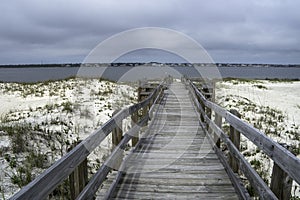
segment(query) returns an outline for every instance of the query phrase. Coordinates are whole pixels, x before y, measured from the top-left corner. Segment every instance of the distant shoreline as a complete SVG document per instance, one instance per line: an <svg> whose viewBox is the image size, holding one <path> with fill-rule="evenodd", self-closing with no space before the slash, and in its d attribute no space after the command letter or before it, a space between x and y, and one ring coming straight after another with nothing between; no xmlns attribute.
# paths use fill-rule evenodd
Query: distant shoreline
<svg viewBox="0 0 300 200"><path fill-rule="evenodd" d="M218 69L218 74L211 74L210 78L227 78L231 77L233 78L256 79L300 79L300 66L293 65L297 67L291 67L292 65L285 65L285 67L281 65L256 65L252 64L247 66L242 64L237 65L229 64L209 64L178 64L176 63L170 64L148 63L144 65L140 63L123 63L101 64L87 64L83 67L78 63L76 64L60 64L38 65L6 65L6 67L0 67L0 81L5 82L41 82L49 80L57 80L75 76L101 78L117 81L121 80L129 82L144 78L151 79L163 78L167 72L173 74L174 76L201 77L203 76L200 74L209 74L211 69ZM147 74L139 74L138 72L140 66L142 70L146 70ZM137 73L133 77L133 73Z"/></svg>
<svg viewBox="0 0 300 200"><path fill-rule="evenodd" d="M189 63L158 63L155 62L151 63L101 63L99 64L95 63L87 64L87 66L97 67L106 66L118 67L127 66L132 66L130 67L143 65L162 66L169 66L167 67L178 66L187 67L195 65L199 67L203 66L204 67L214 64L218 67L287 67L300 68L300 64L256 64L234 63L197 63L193 64ZM83 65L80 63L63 63L61 64L10 64L0 65L0 68L50 68L57 67L61 68L66 67L80 67Z"/></svg>

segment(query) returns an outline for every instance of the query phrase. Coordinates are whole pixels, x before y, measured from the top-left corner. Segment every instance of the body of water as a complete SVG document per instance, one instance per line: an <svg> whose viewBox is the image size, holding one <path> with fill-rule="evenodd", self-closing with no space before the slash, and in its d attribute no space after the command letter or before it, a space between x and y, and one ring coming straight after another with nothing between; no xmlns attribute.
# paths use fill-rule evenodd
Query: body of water
<svg viewBox="0 0 300 200"><path fill-rule="evenodd" d="M126 79L131 80L131 78L135 78L140 79L145 78L149 78L152 69L158 69L153 67L147 68L149 71L135 72L135 67L125 66L120 67L112 67L106 68L105 71L98 69L104 69L103 67L89 67L83 72L82 68L76 67L36 67L14 68L0 68L0 81L7 82L36 82L50 80L55 80L64 79L73 76L79 75L84 76L99 77L100 75L104 78L117 81L118 80L129 72L136 76ZM217 67L223 79L224 78L230 77L237 78L260 79L275 79L273 78L282 79L300 79L300 67ZM179 75L186 75L190 77L198 77L200 76L199 72L192 67L184 67L177 66L173 67L166 67L178 72ZM203 71L207 71L210 67L202 67ZM164 76L168 73L166 72L160 74L160 76ZM164 70L164 67L160 67L160 69Z"/></svg>

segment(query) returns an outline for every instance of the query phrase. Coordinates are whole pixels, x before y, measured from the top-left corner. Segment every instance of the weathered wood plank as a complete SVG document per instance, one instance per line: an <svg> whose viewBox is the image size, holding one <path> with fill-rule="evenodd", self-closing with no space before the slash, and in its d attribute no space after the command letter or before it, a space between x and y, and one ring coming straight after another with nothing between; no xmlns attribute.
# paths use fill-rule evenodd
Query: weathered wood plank
<svg viewBox="0 0 300 200"><path fill-rule="evenodd" d="M213 134L210 135L208 132L207 134L210 139L210 141L214 147L214 149L224 167L229 177L230 178L235 189L240 198L246 200L250 200L251 198L248 192L244 186L241 179L239 177L237 173L234 173L234 172L227 161L227 160L219 148L220 142L220 137L218 137L222 134L214 132L214 128L221 130L220 125L218 126L217 124L213 123L213 127L209 127L213 130ZM217 135L218 139L219 143L218 141L217 144L215 139ZM217 122L221 122L219 120L218 118Z"/></svg>
<svg viewBox="0 0 300 200"><path fill-rule="evenodd" d="M174 136L168 136L164 137L156 135L155 136L151 135L145 138L141 138L144 140L145 144L150 144L154 142L154 141L150 140L151 139L155 139L156 144L165 143L165 142L169 143L170 141L171 140L175 142L187 142L185 141L191 142L194 144L199 144L208 143L203 135L203 137L198 136L195 132L194 134L190 136L178 135L177 134ZM178 134L180 134L179 132Z"/></svg>
<svg viewBox="0 0 300 200"><path fill-rule="evenodd" d="M23 188L10 199L44 199L65 179L71 174L74 170L107 136L123 119L127 117L131 114L140 109L146 106L155 98L159 91L163 86L161 83L154 91L150 96L143 101L139 103L124 109L119 112L108 121L101 127L95 131L87 138L79 144L71 151L61 158L34 180Z"/></svg>
<svg viewBox="0 0 300 200"><path fill-rule="evenodd" d="M203 133L198 127L196 128L190 127L186 127L185 131L183 127L179 127L178 129L174 129L173 127L169 126L168 127L164 126L162 130L161 127L155 127L157 126L153 127L151 131L150 131L148 135L151 136L155 135L156 136L173 136L175 135L179 137L196 136L202 136L199 134ZM203 134L202 137L204 137Z"/></svg>
<svg viewBox="0 0 300 200"><path fill-rule="evenodd" d="M110 197L125 198L146 198L149 193L149 199L157 198L162 199L183 198L183 196L190 199L197 198L206 198L223 199L230 196L230 199L237 199L237 196L230 180L217 156L205 137L203 130L199 127L200 123L197 119L197 115L192 105L185 88L182 84L177 83L170 86L171 95L165 95L166 99L165 107L170 105L174 107L182 104L187 105L188 111L182 111L183 115L177 114L170 109L165 113L157 111L158 117L154 119L151 125L151 129L146 136L141 139L139 144L127 159L122 168L126 174L120 178L119 183L115 187L119 191ZM175 99L177 92L184 95L180 98ZM103 189L110 190L109 183ZM175 111L180 113L180 107ZM159 197L154 195L159 193ZM177 134L180 137L176 138ZM222 195L222 188L224 193Z"/></svg>
<svg viewBox="0 0 300 200"><path fill-rule="evenodd" d="M94 195L98 189L105 179L107 175L112 168L117 168L118 170L119 165L119 161L118 157L120 157L123 153L123 148L124 150L126 144L136 135L143 125L147 122L149 117L145 116L142 120L138 122L135 126L126 133L120 143L118 144L109 157L96 173L92 178L87 185L79 195L76 199L92 199Z"/></svg>
<svg viewBox="0 0 300 200"><path fill-rule="evenodd" d="M224 166L227 173L231 180L234 187L240 198L246 200L250 200L251 198L248 192L244 186L242 182L237 173L234 173L227 162L226 158L225 157L222 153L217 147L215 150L222 163Z"/></svg>
<svg viewBox="0 0 300 200"><path fill-rule="evenodd" d="M121 179L124 173L123 171L124 165L125 164L122 164L119 171L118 172L115 179L103 197L103 199L110 199L116 189L117 185ZM159 106L155 105L164 97L163 93L163 89L162 86L159 90L159 93L153 103L151 101L150 106L149 113L148 115L150 119L155 116L156 116L160 106L158 105ZM135 142L136 147L138 147L140 145L141 141L140 139L136 144ZM141 135L144 137L148 134L148 131ZM124 163L129 159L129 156L127 156L124 161ZM151 123L149 127L153 126L151 125Z"/></svg>
<svg viewBox="0 0 300 200"><path fill-rule="evenodd" d="M87 159L86 159L70 174L69 178L70 190L70 195L72 199L75 199L81 191L85 186L88 181L88 174ZM68 151L69 151L76 146L76 143L74 143Z"/></svg>
<svg viewBox="0 0 300 200"><path fill-rule="evenodd" d="M153 149L159 148L166 148L169 150L173 149L175 150L182 149L186 149L193 150L191 149L197 150L201 149L206 148L212 149L211 145L208 143L207 142L203 143L202 141L198 143L193 143L193 142L192 138L191 140L181 141L181 143L179 143L179 140L175 140L165 141L161 142L161 141L156 143L156 141L155 140L150 142L146 141L141 143L144 145L151 145L152 150Z"/></svg>
<svg viewBox="0 0 300 200"><path fill-rule="evenodd" d="M127 179L134 179L139 182L139 179L158 179L156 180L162 179L172 181L174 178L174 185L178 178L179 179L183 179L187 181L190 180L194 180L199 182L200 184L201 180L202 180L206 182L210 182L210 180L228 179L229 180L227 175L223 169L219 170L214 170L216 171L209 170L205 170L198 172L200 173L196 173L193 171L183 171L180 173L175 173L168 171L159 171L144 173L129 173L127 174L122 178Z"/></svg>
<svg viewBox="0 0 300 200"><path fill-rule="evenodd" d="M271 179L271 183L270 187L271 189L278 198L282 200L288 200L291 198L292 180L290 177L288 177L287 173L282 170L275 162L274 164Z"/></svg>
<svg viewBox="0 0 300 200"><path fill-rule="evenodd" d="M222 108L214 103L206 100L202 94L197 90L194 90L194 92L201 100L204 104L215 112L222 117L237 130L240 132L262 150L271 158L275 161L274 162L299 184L300 184L300 159L298 158L289 151L268 137L263 133L252 126L241 120L223 108ZM195 86L191 84L191 87L195 88Z"/></svg>
<svg viewBox="0 0 300 200"><path fill-rule="evenodd" d="M131 178L127 177L122 180L122 183L130 184L143 184L154 185L163 184L173 186L195 186L200 185L198 186L209 185L228 185L232 187L231 184L231 180L227 177L229 176L222 176L225 172L221 172L217 178L215 175L211 176L206 175L200 176L198 176L202 174L186 174L188 175L183 174L182 177L178 177L178 175L170 180L170 174L168 174L162 177L142 177L140 176L137 180L135 176ZM110 180L105 183L109 185L114 181Z"/></svg>
<svg viewBox="0 0 300 200"><path fill-rule="evenodd" d="M219 160L215 160L215 162L196 162L192 161L186 162L188 161L182 162L183 161L179 162L178 160L174 160L173 162L169 162L173 160L158 160L160 159L151 160L147 159L149 160L140 161L134 160L129 160L127 161L127 165L129 166L131 165L135 167L138 166L147 166L166 165L171 168L178 168L183 170L187 170L189 166L190 167L191 167L194 169L199 168L200 164L202 169L202 167L210 167L215 168L213 167L218 167L222 168L223 165L219 162L216 162ZM195 167L193 168L192 166L193 166ZM186 165L186 169L185 167Z"/></svg>
<svg viewBox="0 0 300 200"><path fill-rule="evenodd" d="M214 122L216 125L217 126L221 129L222 125L222 117L216 113L215 114L215 120ZM220 149L220 139L218 135L214 133L214 141L218 149L219 147Z"/></svg>
<svg viewBox="0 0 300 200"><path fill-rule="evenodd" d="M202 163L219 163L218 157L210 157L200 158L190 157L186 157L186 153L183 157L180 157L175 160L171 158L163 157L157 157L155 160L158 162L163 162L172 161L178 163L183 163L187 162L187 163L191 162L195 162L200 164L199 165ZM151 161L155 159L148 159L150 158L140 156L140 157L133 158L129 157L128 160L129 163L131 160L135 160L138 159L142 162L146 161L149 162L153 162Z"/></svg>
<svg viewBox="0 0 300 200"><path fill-rule="evenodd" d="M134 165L125 166L125 170L131 172L129 173L138 172L136 173L148 172L157 171L157 170L165 172L176 172L180 173L182 171L193 171L198 172L203 171L207 171L212 170L210 171L220 170L224 170L224 166L223 165L219 165L213 166L214 165L208 166L183 166L185 167L176 165L178 166L173 165L169 166L168 164L164 166L165 165L145 165L139 164L141 165L137 165L133 166Z"/></svg>
<svg viewBox="0 0 300 200"><path fill-rule="evenodd" d="M174 152L176 153L167 152L167 154L162 154L162 152L158 152L156 153L149 153L141 155L139 154L134 154L130 157L137 159L143 159L141 158L149 159L153 159L157 158L164 159L179 159L185 157L183 158L192 159L218 159L217 155L216 154L211 152L199 153L182 153Z"/></svg>
<svg viewBox="0 0 300 200"><path fill-rule="evenodd" d="M233 156L239 161L240 169L245 175L247 177L251 184L255 189L258 193L261 198L266 199L277 199L273 192L270 189L261 178L257 173L245 159L243 156L229 138L222 130L213 123L210 124L214 132L218 134L221 138L224 143L226 143L227 147L231 153L232 157Z"/></svg>
<svg viewBox="0 0 300 200"><path fill-rule="evenodd" d="M234 127L230 126L230 132L229 137L230 139L233 143L236 146L237 150L240 150L240 134L236 129L235 131ZM235 158L230 154L229 158L229 162L232 169L234 173L238 173L239 165L239 164ZM240 112L239 114L238 111L234 109L231 109L230 112L231 113L239 118L241 118Z"/></svg>
<svg viewBox="0 0 300 200"><path fill-rule="evenodd" d="M235 191L231 184L229 185L196 185L187 185L189 186L183 185L179 185L171 186L173 185L168 185L165 183L152 185L145 183L147 184L142 184L138 182L137 184L129 183L123 183L116 188L123 191L128 191L135 190L135 192L149 192L156 193L154 192L167 193L173 193L175 192L184 194L185 193L195 192L202 193L235 193ZM107 185L105 189L108 189Z"/></svg>
<svg viewBox="0 0 300 200"><path fill-rule="evenodd" d="M143 196L143 199L189 199L187 200L194 199L217 199L224 200L229 199L231 200L238 199L235 193L224 193L226 194L218 193L203 193L193 192L189 192L189 194L184 193L173 192L175 193L161 193L158 191L154 192L156 193L150 192L139 192L123 191L121 190L116 198L123 198L128 199L135 198L139 199Z"/></svg>
<svg viewBox="0 0 300 200"><path fill-rule="evenodd" d="M289 151L268 137L263 133L253 127L245 122L241 121L240 119L226 111L226 112L221 108L216 105L212 105L212 103L207 103L212 107L216 107L215 111L219 113L223 117L225 118L227 122L228 122L245 136L262 150L271 158L298 183L300 184L300 159L295 156Z"/></svg>
<svg viewBox="0 0 300 200"><path fill-rule="evenodd" d="M112 142L114 146L114 147L118 145L122 138L123 133L122 130L122 121L120 121L118 125L117 123L117 126L114 130L113 128L112 135ZM113 116L117 114L120 110L115 110L113 114Z"/></svg>

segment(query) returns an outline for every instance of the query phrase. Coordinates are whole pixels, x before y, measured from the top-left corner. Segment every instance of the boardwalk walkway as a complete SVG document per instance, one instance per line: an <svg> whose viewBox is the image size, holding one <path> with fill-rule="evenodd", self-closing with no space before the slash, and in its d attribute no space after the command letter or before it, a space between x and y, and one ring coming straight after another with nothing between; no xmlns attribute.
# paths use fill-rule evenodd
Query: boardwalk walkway
<svg viewBox="0 0 300 200"><path fill-rule="evenodd" d="M236 192L223 166L217 156L214 152L210 143L205 137L204 132L199 124L199 120L190 98L188 92L183 83L175 82L165 91L165 95L157 114L151 125L151 127L134 152L130 154L124 166L124 173L118 183L114 192L111 197L118 199L238 199ZM104 184L97 198L102 199L110 184ZM107 181L112 183L112 180Z"/></svg>
<svg viewBox="0 0 300 200"><path fill-rule="evenodd" d="M114 116L45 171L33 181L24 187L10 199L14 200L33 199L48 199L49 195L65 180L69 177L70 181L70 192L73 199L130 199L252 199L240 178L246 178L260 199L290 199L293 180L300 185L300 159L283 146L271 139L265 134L239 118L239 112L233 109L228 111L209 100L210 93L208 87L203 85L196 86L190 79L181 79L186 83L176 82L169 85L171 79L167 78L154 89L152 84L139 89L139 98L143 95L149 95L138 103L123 109ZM240 137L241 133L274 162L270 188L264 181L246 159L240 151ZM95 174L88 180L87 156L112 132L114 149ZM120 126L123 120L130 118L137 124L124 133ZM220 142L226 146L229 154L225 156L220 147ZM125 151L129 145L128 141L132 141L135 146L132 151ZM227 131L222 129L222 120L231 127ZM139 139L134 137L141 131ZM112 170L121 165L119 170ZM126 158L121 154L129 154ZM208 130L202 128L202 123ZM153 89L152 93L147 90Z"/></svg>

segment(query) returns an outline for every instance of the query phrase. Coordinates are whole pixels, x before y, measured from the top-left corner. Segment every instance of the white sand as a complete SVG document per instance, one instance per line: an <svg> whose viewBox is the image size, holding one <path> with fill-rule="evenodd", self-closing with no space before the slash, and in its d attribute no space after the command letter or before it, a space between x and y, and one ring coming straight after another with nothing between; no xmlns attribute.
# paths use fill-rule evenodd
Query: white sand
<svg viewBox="0 0 300 200"><path fill-rule="evenodd" d="M282 122L277 122L277 126L270 129L278 129L280 136L271 134L267 135L275 141L285 143L289 145L299 146L300 141L295 138L294 134L300 135L300 81L292 82L276 82L261 80L263 81L245 82L238 82L234 80L232 81L221 82L217 83L216 98L218 103L228 109L231 108L236 108L241 114L245 121L247 116L251 123L256 123L262 115L257 112L245 111L245 107L250 105L246 103L241 105L237 102L244 100L241 98L247 98L255 104L258 110L262 107L268 107L275 110L282 111L284 118ZM246 157L249 162L252 160L258 160L262 162L261 169L266 175L270 182L270 177L272 170L273 162L261 153L255 153L257 148L253 143L248 141L245 137L241 138L242 145L246 146L247 149L242 152L251 152L251 156ZM300 196L299 186L297 186L296 195ZM266 117L272 120L272 116L268 116L267 114L262 114ZM296 184L294 183L292 194L294 194ZM263 124L263 128L267 128L268 124ZM293 131L293 134L289 133L285 133L288 131ZM227 96L231 101L226 101ZM235 98L235 103L231 100Z"/></svg>
<svg viewBox="0 0 300 200"><path fill-rule="evenodd" d="M84 81L79 81L70 80L63 82L53 83L53 88L58 88L62 85L68 85L70 88L57 90L59 95L50 96L47 86L38 89L45 91L44 97L37 97L33 94L23 98L20 91L8 93L4 93L4 85L10 83L0 83L0 117L2 118L10 113L20 117L31 112L31 116L18 120L34 123L41 123L57 117L69 123L72 130L79 127L80 139L86 138L91 132L109 119L112 115L115 108L119 107L121 108L136 101L134 88L126 85L118 85L111 83L105 82L99 82L98 80ZM283 111L286 117L280 125L286 127L286 130L291 130L300 125L300 82L280 82L260 81L257 83L250 83L248 82L236 84L231 81L217 84L216 96L220 103L228 108L229 103L224 101L228 95L235 95L249 99L259 106L268 106ZM60 108L54 109L52 113L47 114L44 107L47 105L60 104L67 101L74 102L79 102L82 108L81 111L86 109L91 117L80 117L80 113L73 115L61 112ZM0 187L6 187L5 194L6 198L12 195L18 188L10 183L10 178L4 173L9 173L8 163L2 158L0 158L1 167L0 182ZM256 154L247 159L250 160L257 159L263 161L263 168L270 174L271 164L267 159L263 159L261 154ZM95 92L101 92L107 91L111 88L114 92L100 99L99 97L91 94L92 90ZM6 136L1 136L0 148L9 146L9 141ZM247 141L247 151L255 151L256 146ZM110 149L109 137L102 145L103 149ZM286 136L284 141L291 144L295 144L300 141L295 141ZM98 157L101 152L97 151L90 156L93 160ZM61 126L53 126L49 127L50 130L61 130ZM244 113L246 116L257 117L257 113ZM130 122L128 119L123 125L124 128L129 126ZM268 89L260 89L253 85L262 85ZM281 138L274 136L275 141ZM44 108L41 110L35 110L39 107ZM74 92L80 90L80 94ZM127 99L125 102L121 99ZM8 86L12 87L13 83ZM33 109L32 113L29 108ZM243 138L244 142L247 139Z"/></svg>
<svg viewBox="0 0 300 200"><path fill-rule="evenodd" d="M225 87L218 91L218 96L226 94L232 94L240 96L245 97L256 103L258 105L265 106L269 106L278 109L282 111L288 115L288 119L290 123L295 123L300 125L300 81L294 82L273 82L262 80L261 83L247 83L235 85L229 82L222 83ZM268 88L266 89L260 89L252 85L262 85Z"/></svg>
<svg viewBox="0 0 300 200"><path fill-rule="evenodd" d="M10 123L25 123L38 124L46 130L53 131L66 132L67 134L63 136L64 140L72 142L78 139L83 140L97 128L110 119L115 109L123 108L136 102L137 98L135 88L127 85L113 83L105 81L100 81L96 79L87 80L77 79L72 79L68 80L51 82L47 85L39 84L26 85L13 83L0 83L0 116L1 123L5 121L15 121ZM4 158L0 156L0 186L4 191L5 198L9 197L14 193L20 189L11 183L10 177L15 171ZM110 151L111 144L109 136L105 141L102 142L100 147L89 156L90 161L89 164L95 164L96 158L101 159L104 155ZM0 149L10 147L10 139L5 133L0 131ZM68 102L72 104L73 112L69 113L63 110L63 104ZM43 144L40 144L39 150L47 152L49 148L43 147ZM50 121L62 121L67 125L53 124ZM125 120L123 124L124 128L129 126L129 120ZM5 150L5 154L9 154L13 156L12 152ZM61 156L57 155L55 160Z"/></svg>

